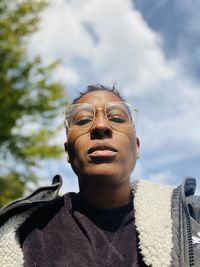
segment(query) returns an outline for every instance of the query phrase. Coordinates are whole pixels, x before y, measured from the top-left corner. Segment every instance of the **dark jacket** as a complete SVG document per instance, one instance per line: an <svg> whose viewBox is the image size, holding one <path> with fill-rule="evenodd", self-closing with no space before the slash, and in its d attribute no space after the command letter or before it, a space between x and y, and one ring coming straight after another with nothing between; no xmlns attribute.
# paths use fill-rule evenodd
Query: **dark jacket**
<svg viewBox="0 0 200 267"><path fill-rule="evenodd" d="M193 219L199 220L199 208L195 203L199 202L199 197L194 196L196 185L195 179L191 178L187 178L182 185L176 188L171 186L163 185L148 181L138 181L133 183L135 218L136 228L138 232L139 240L139 245L144 261L148 266L159 267L181 267L200 266L195 258L197 254L192 243L192 225ZM18 232L19 228L33 212L45 206L49 207L54 204L59 197L58 193L62 183L62 178L58 175L54 177L52 186L40 188L29 196L23 199L17 200L0 210L0 262L2 267L22 267L24 264L23 253L19 243ZM193 212L193 218L190 217Z"/></svg>

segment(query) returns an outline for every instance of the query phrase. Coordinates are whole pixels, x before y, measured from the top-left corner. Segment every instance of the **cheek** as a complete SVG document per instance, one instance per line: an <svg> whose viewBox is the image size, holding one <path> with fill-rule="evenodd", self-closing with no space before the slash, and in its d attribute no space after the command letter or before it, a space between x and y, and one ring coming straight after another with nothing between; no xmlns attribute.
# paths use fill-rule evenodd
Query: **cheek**
<svg viewBox="0 0 200 267"><path fill-rule="evenodd" d="M135 132L132 130L128 130L130 131L123 132L121 136L120 137L119 141L121 146L126 153L132 153L134 154L136 149L136 145L137 145Z"/></svg>
<svg viewBox="0 0 200 267"><path fill-rule="evenodd" d="M83 160L85 157L85 152L84 143L80 142L79 144L79 142L75 142L74 147L74 153L76 153L75 155L78 160Z"/></svg>
<svg viewBox="0 0 200 267"><path fill-rule="evenodd" d="M123 164L132 166L134 168L136 162L137 154L137 143L136 138L134 133L130 132L131 133L126 133L125 136L127 138L123 138L122 143L121 143L123 148L122 149L122 153L121 157L122 157Z"/></svg>
<svg viewBox="0 0 200 267"><path fill-rule="evenodd" d="M88 140L82 136L80 137L79 137L75 140L69 144L69 154L71 161L72 164L80 164L80 166L82 162L85 161L85 160L87 156L87 148Z"/></svg>

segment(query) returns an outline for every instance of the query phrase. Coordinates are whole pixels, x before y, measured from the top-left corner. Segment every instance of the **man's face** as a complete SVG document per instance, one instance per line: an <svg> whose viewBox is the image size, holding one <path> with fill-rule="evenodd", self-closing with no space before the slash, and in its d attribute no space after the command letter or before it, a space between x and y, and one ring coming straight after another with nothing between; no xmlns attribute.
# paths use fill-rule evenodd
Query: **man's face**
<svg viewBox="0 0 200 267"><path fill-rule="evenodd" d="M113 129L109 124L104 114L104 108L107 103L112 102L121 102L121 99L112 92L102 91L95 91L86 94L80 98L77 104L84 103L92 104L97 108L97 113L92 127L87 131L74 130L73 127L68 130L67 141L65 144L66 150L69 154L69 158L72 168L79 178L79 182L88 181L91 183L101 183L118 184L130 178L130 175L135 166L139 150L139 141L136 137L135 129L133 126L116 129Z"/></svg>

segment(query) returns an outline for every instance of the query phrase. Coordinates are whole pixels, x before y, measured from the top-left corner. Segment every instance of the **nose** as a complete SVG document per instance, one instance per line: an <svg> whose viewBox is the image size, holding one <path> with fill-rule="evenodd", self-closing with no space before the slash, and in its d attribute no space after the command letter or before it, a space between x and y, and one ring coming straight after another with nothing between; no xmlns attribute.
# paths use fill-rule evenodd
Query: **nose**
<svg viewBox="0 0 200 267"><path fill-rule="evenodd" d="M90 131L91 139L100 139L111 138L112 136L112 129L109 124L107 120L104 116L100 116L96 117L93 125Z"/></svg>

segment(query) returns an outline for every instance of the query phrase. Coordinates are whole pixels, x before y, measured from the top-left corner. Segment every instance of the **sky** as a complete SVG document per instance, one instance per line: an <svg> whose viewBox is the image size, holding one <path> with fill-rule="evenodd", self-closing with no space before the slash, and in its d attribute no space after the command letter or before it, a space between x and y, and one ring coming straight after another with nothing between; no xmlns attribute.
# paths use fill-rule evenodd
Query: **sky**
<svg viewBox="0 0 200 267"><path fill-rule="evenodd" d="M110 87L114 84L126 100L139 109L139 117L137 125L137 134L141 142L140 157L131 179L147 179L174 185L180 184L186 176L195 176L200 183L200 85L200 39L199 14L200 2L196 0L156 0L152 1L146 0L105 0L51 0L50 5L42 14L38 32L31 37L29 45L29 55L40 54L45 63L57 59L61 62L53 77L62 82L66 87L68 97L70 101L89 85L99 83ZM44 162L43 171L49 179L55 174L60 173L64 180L63 191L78 191L77 179L66 159L65 154L60 161L53 160ZM59 134L56 141L62 145L65 140L64 128ZM200 193L200 184L196 190Z"/></svg>

